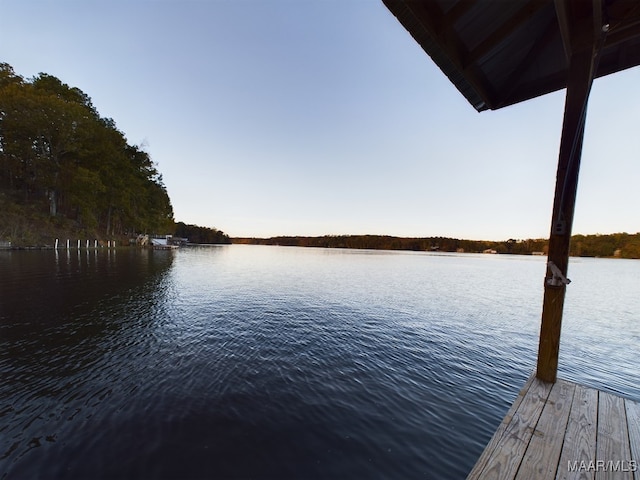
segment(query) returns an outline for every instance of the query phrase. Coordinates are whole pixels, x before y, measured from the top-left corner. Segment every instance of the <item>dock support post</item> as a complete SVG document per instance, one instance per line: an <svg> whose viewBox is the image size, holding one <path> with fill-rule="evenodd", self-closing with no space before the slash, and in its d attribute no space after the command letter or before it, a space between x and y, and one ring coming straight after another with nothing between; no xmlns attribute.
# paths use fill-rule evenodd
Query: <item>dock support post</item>
<svg viewBox="0 0 640 480"><path fill-rule="evenodd" d="M544 296L536 377L547 382L555 382L557 378L558 361L563 308L566 289L569 251L585 123L588 99L593 79L595 48L595 44L591 47L572 54L569 61L569 76L567 86L564 116L560 146L554 202L549 243L547 270L544 285Z"/></svg>

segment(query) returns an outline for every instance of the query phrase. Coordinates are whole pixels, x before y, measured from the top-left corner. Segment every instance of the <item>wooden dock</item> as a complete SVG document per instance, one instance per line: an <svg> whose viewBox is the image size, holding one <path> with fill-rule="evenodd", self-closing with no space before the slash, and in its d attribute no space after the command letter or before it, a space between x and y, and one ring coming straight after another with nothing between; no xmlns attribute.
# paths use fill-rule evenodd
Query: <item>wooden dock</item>
<svg viewBox="0 0 640 480"><path fill-rule="evenodd" d="M534 374L525 385L467 478L474 479L613 479L640 480L640 403L604 392L560 380L555 383L547 383L537 379Z"/></svg>

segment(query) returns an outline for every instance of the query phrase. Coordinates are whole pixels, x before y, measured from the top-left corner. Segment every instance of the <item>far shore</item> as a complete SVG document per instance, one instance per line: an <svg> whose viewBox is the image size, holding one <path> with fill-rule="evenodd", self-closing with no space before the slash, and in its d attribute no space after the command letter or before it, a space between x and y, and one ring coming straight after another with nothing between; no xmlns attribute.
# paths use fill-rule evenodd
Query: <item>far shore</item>
<svg viewBox="0 0 640 480"><path fill-rule="evenodd" d="M333 248L452 253L499 254L546 256L548 251L548 239L536 239L496 241L472 240L443 237L399 237L384 235L325 235L316 237L304 236L281 236L265 238L249 237L230 237L231 244L239 244ZM634 234L620 233L605 235L572 235L570 256L575 257L600 258L617 258L640 259L640 233ZM78 239L77 235L62 239L49 238L39 234L40 242L32 244L22 241L15 244L8 240L0 239L0 251L15 250L47 250L123 248L137 247L134 241L125 235L110 239ZM189 245L188 240L184 243Z"/></svg>

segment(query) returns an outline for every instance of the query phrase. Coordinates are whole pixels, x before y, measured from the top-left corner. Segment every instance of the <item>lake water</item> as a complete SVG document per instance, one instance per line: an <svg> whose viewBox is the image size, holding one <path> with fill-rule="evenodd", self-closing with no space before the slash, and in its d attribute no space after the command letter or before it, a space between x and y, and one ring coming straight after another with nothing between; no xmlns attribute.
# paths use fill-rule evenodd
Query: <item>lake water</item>
<svg viewBox="0 0 640 480"><path fill-rule="evenodd" d="M177 251L1 251L0 261L0 478L312 478L465 478L535 365L546 258L502 255L441 254L233 245L181 249ZM640 261L572 258L570 263L559 376L640 400Z"/></svg>

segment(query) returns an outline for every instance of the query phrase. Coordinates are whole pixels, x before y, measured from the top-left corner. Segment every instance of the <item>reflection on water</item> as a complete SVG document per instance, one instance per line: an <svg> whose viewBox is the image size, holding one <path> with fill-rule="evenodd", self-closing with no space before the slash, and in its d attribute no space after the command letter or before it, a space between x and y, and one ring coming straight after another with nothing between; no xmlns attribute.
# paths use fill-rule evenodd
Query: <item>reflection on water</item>
<svg viewBox="0 0 640 480"><path fill-rule="evenodd" d="M0 463L7 464L0 472L5 477L13 465L32 460L33 450L48 444L58 447L69 443L59 444L62 435L80 438L83 443L82 425L77 420L84 415L87 420L103 407L112 388L109 384L108 361L109 356L126 342L139 341L136 330L144 329L144 322L151 322L164 292L165 276L173 259L165 252L133 251L62 250L42 252L1 252L0 259L3 275L0 285L0 335L2 350L0 369L3 381L0 386L2 435ZM50 457L46 463L37 462L24 470L16 469L16 479L53 474L49 467L53 461Z"/></svg>
<svg viewBox="0 0 640 480"><path fill-rule="evenodd" d="M0 469L0 478L399 478L464 478L535 365L545 259L530 257L453 255L243 246L222 246L174 251L88 250L49 252L0 252ZM572 262L561 351L561 376L640 399L640 375L635 367L640 329L634 320L640 308L638 262L583 260Z"/></svg>
<svg viewBox="0 0 640 480"><path fill-rule="evenodd" d="M576 258L570 260L569 275L572 281L568 288L562 330L559 370L560 377L636 399L640 399L640 370L637 365L637 359L640 354L640 323L638 319L640 308L640 266L639 260Z"/></svg>

